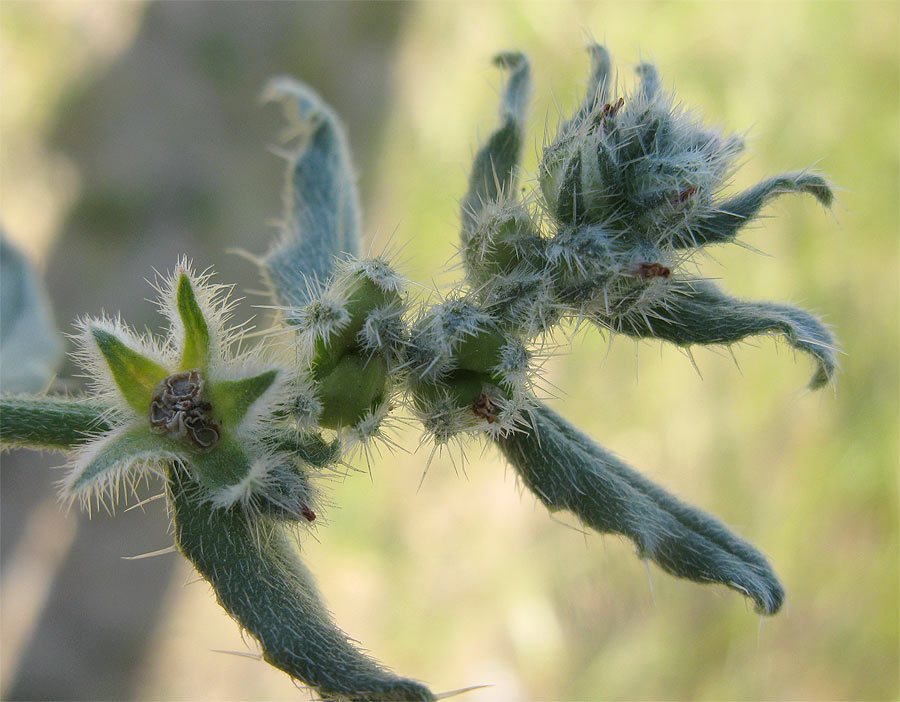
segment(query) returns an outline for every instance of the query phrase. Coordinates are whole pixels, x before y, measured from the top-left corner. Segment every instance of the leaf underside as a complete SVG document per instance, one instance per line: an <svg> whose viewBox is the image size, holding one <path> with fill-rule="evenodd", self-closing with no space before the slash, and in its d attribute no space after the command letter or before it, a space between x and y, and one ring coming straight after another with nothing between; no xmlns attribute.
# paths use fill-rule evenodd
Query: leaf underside
<svg viewBox="0 0 900 702"><path fill-rule="evenodd" d="M300 308L309 302L310 282L324 284L333 273L336 256L358 255L360 222L358 195L343 127L337 117L310 88L289 78L277 78L270 82L264 94L267 99L282 103L291 128L304 135L301 145L290 157L283 230L280 238L263 259L264 272L274 295L280 304Z"/></svg>

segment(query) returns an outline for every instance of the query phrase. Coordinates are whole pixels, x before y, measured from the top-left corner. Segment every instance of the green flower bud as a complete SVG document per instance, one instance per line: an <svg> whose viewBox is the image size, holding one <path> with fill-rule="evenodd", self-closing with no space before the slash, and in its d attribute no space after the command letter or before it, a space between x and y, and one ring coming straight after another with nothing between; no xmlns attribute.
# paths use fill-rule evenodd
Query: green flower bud
<svg viewBox="0 0 900 702"><path fill-rule="evenodd" d="M367 414L376 410L388 398L390 390L389 377L385 360L379 356L364 358L354 353L347 353L335 365L328 374L319 379L319 398L322 404L322 411L318 422L325 427L335 429L354 426L363 420Z"/></svg>

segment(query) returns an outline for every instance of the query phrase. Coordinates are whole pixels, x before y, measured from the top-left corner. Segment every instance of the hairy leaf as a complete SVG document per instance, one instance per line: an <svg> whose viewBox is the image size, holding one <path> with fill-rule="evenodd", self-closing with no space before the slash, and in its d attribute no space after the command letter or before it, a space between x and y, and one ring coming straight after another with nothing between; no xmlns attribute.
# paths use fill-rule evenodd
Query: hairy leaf
<svg viewBox="0 0 900 702"><path fill-rule="evenodd" d="M360 210L357 189L342 125L337 117L315 92L308 87L289 78L283 77L271 81L264 92L264 99L282 103L292 133L300 137L300 144L289 156L289 171L285 196L285 212L281 235L263 259L264 273L278 302L283 305L298 307L309 302L309 284L317 282L324 284L332 274L336 257L348 254L356 256L359 251Z"/></svg>
<svg viewBox="0 0 900 702"><path fill-rule="evenodd" d="M110 415L112 408L83 400L48 396L31 397L25 396L5 396L0 399L0 445L9 446L62 450L70 449L111 428Z"/></svg>
<svg viewBox="0 0 900 702"><path fill-rule="evenodd" d="M804 171L787 173L767 179L748 189L715 205L713 209L684 230L679 229L674 232L674 246L683 248L732 241L743 226L756 217L765 204L779 195L789 193L807 193L813 195L822 205L829 207L833 200L833 193L828 183L822 176Z"/></svg>
<svg viewBox="0 0 900 702"><path fill-rule="evenodd" d="M550 510L568 509L597 532L623 534L634 542L641 557L649 558L671 574L700 582L721 583L752 598L760 612L771 615L777 612L784 598L783 589L765 558L755 548L732 533L717 519L678 500L595 443L546 406L539 403L532 412L534 431L513 433L498 439L499 447L527 485Z"/></svg>
<svg viewBox="0 0 900 702"><path fill-rule="evenodd" d="M323 603L312 576L300 560L281 527L265 516L257 516L252 521L237 507L226 510L212 507L181 470L174 467L170 470L170 495L173 505L176 543L182 552L211 584L222 607L259 641L266 661L313 688L325 699L373 700L434 700L434 696L426 687L414 681L396 676L357 649L336 625Z"/></svg>
<svg viewBox="0 0 900 702"><path fill-rule="evenodd" d="M501 104L501 125L492 133L487 142L476 154L469 179L468 189L461 206L463 246L465 246L477 221L479 213L487 203L495 201L502 195L511 195L516 182L516 170L519 164L523 139L525 114L531 89L530 69L527 57L517 52L499 54L494 60L495 65L510 70L510 75L505 88Z"/></svg>
<svg viewBox="0 0 900 702"><path fill-rule="evenodd" d="M812 390L822 387L831 380L837 368L834 338L822 322L810 313L789 305L743 300L729 296L709 281L685 281L672 279L669 294L656 305L644 310L642 315L629 315L609 320L598 315L596 321L617 331L636 337L651 337L663 339L682 346L697 344L732 344L754 335L773 333L782 335L792 347L808 354L816 361L816 369L809 385Z"/></svg>

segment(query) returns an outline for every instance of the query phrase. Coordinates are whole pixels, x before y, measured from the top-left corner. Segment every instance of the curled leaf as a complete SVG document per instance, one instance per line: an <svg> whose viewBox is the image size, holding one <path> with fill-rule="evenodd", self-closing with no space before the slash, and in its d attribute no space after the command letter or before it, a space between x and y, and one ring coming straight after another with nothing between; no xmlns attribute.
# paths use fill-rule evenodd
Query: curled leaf
<svg viewBox="0 0 900 702"><path fill-rule="evenodd" d="M833 192L826 179L817 174L804 171L786 173L767 179L744 191L717 204L688 227L673 231L673 244L680 248L728 242L733 240L741 228L757 216L764 205L781 194L794 193L806 193L811 195L823 205L828 208L833 202Z"/></svg>
<svg viewBox="0 0 900 702"><path fill-rule="evenodd" d="M525 115L531 88L530 67L527 58L519 52L509 52L498 55L494 60L495 65L507 69L510 73L501 101L501 125L492 133L487 142L476 154L469 179L468 190L462 202L463 242L464 247L478 219L478 215L485 205L496 200L503 194L510 195L516 181L516 170L519 164L523 139Z"/></svg>
<svg viewBox="0 0 900 702"><path fill-rule="evenodd" d="M834 338L822 322L810 313L789 305L739 299L729 296L709 281L686 281L672 279L667 296L638 314L633 314L609 320L598 314L595 321L616 331L640 338L650 337L662 339L683 346L695 344L731 344L755 335L770 333L782 335L792 347L810 355L816 362L816 369L809 384L810 389L819 389L831 380L837 368Z"/></svg>
<svg viewBox="0 0 900 702"><path fill-rule="evenodd" d="M752 546L735 535L717 519L678 500L595 443L546 406L539 403L532 412L534 431L514 433L498 439L497 444L526 484L550 510L568 509L597 532L622 534L634 542L641 557L649 558L671 574L699 582L720 583L751 597L760 613L771 615L778 611L783 601L784 591L766 559Z"/></svg>
<svg viewBox="0 0 900 702"><path fill-rule="evenodd" d="M289 168L285 198L285 212L281 235L263 259L263 269L273 293L280 304L298 307L308 303L309 281L326 282L334 269L335 258L346 254L359 255L360 210L357 189L343 128L338 118L316 93L307 86L286 77L271 80L263 94L264 100L281 102L293 134L300 137L300 146L288 154Z"/></svg>

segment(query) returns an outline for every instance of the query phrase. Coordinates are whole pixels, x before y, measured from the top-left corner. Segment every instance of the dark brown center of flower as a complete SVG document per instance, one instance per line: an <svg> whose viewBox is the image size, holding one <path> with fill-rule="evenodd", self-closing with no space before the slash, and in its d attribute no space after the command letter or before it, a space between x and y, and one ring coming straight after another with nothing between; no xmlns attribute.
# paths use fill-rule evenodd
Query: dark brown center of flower
<svg viewBox="0 0 900 702"><path fill-rule="evenodd" d="M154 390L149 407L150 426L155 433L175 435L182 438L199 451L213 448L221 439L221 428L212 415L210 404L203 399L204 380L197 370L190 370L168 376L161 381Z"/></svg>

